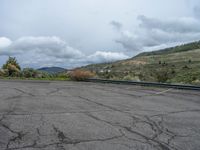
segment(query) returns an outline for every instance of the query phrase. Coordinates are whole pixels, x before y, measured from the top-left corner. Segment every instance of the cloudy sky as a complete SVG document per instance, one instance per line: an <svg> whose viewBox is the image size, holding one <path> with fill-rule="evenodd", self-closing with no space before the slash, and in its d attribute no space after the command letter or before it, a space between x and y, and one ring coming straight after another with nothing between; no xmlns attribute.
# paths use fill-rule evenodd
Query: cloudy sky
<svg viewBox="0 0 200 150"><path fill-rule="evenodd" d="M8 56L15 56L23 67L32 67L36 68L46 66L58 66L67 68L71 68L88 64L106 62L129 58L143 51L149 51L198 40L200 40L200 5L199 0L0 0L0 65L2 65Z"/></svg>

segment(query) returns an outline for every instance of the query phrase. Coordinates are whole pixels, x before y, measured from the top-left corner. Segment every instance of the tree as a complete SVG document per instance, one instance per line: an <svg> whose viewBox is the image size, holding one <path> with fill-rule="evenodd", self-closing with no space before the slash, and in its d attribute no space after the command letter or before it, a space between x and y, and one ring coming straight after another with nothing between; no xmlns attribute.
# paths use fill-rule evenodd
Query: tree
<svg viewBox="0 0 200 150"><path fill-rule="evenodd" d="M9 57L5 64L2 66L2 70L3 69L8 72L8 76L18 76L20 73L21 68L17 61L15 57Z"/></svg>
<svg viewBox="0 0 200 150"><path fill-rule="evenodd" d="M21 68L17 61L15 57L11 57L9 56L8 60L6 62L3 66L3 69L7 69L7 68L9 64L14 65L17 69L21 70Z"/></svg>

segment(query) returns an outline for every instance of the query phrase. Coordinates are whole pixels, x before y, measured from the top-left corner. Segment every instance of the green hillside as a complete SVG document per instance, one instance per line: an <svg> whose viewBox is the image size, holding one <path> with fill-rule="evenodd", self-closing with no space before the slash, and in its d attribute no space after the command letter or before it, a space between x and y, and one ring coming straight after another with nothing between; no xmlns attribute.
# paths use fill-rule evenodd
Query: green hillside
<svg viewBox="0 0 200 150"><path fill-rule="evenodd" d="M127 60L119 61L112 63L99 64L89 65L83 68L89 70L96 72L97 76L100 78L110 79L127 80L145 81L156 82L180 83L189 84L200 84L200 42L195 42L187 44L156 51L142 53L132 58Z"/></svg>
<svg viewBox="0 0 200 150"><path fill-rule="evenodd" d="M188 51L196 49L200 49L200 41L196 41L198 42L194 42L186 44L180 45L173 47L168 48L155 51L149 52L144 52L136 56L144 56L155 55L170 54L180 52Z"/></svg>

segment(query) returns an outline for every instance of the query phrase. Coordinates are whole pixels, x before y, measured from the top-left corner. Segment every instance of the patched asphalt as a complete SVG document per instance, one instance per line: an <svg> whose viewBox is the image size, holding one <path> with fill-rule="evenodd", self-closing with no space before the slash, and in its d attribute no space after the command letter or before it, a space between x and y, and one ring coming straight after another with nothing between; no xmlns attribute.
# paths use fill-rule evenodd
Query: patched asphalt
<svg viewBox="0 0 200 150"><path fill-rule="evenodd" d="M98 83L55 81L16 81L0 80L0 150L200 150L200 91L191 91L170 89L124 85L106 84Z"/></svg>

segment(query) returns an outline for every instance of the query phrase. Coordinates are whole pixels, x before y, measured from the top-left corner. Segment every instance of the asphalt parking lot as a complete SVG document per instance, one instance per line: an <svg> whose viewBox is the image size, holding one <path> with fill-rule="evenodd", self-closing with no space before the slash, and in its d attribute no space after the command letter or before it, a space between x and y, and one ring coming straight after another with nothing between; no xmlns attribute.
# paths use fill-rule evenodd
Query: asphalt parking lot
<svg viewBox="0 0 200 150"><path fill-rule="evenodd" d="M190 91L170 89L124 85L107 84L97 83L73 82L58 82L54 81L50 82L46 81L6 81L0 80L0 150L172 150L200 150L200 91Z"/></svg>

